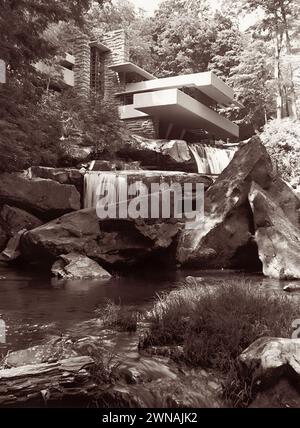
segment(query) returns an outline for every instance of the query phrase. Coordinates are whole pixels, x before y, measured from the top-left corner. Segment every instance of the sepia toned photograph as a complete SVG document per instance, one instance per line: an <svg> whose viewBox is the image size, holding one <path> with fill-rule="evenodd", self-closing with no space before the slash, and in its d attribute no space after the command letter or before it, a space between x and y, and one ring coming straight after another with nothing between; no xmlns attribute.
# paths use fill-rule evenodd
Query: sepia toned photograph
<svg viewBox="0 0 300 428"><path fill-rule="evenodd" d="M202 422L202 409L241 409L300 408L300 0L0 0L0 413L6 409L37 408L88 409L97 425L120 423L124 425L175 423L182 425Z"/></svg>

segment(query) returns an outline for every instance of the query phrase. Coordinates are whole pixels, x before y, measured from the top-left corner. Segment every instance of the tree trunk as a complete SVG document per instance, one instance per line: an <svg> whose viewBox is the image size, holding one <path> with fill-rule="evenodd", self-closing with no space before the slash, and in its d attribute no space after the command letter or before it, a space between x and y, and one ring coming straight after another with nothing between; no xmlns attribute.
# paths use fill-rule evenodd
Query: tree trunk
<svg viewBox="0 0 300 428"><path fill-rule="evenodd" d="M276 31L275 40L275 51L274 72L274 76L277 86L276 103L277 119L282 119L283 115L283 98L281 81L280 60L280 36L278 32L279 31Z"/></svg>
<svg viewBox="0 0 300 428"><path fill-rule="evenodd" d="M291 64L289 62L288 67L288 71L290 82L290 100L288 112L289 116L293 118L293 119L297 119L297 99L295 89L293 72L293 68ZM287 55L291 55L292 54L290 37L286 13L286 10L284 6L283 2L281 2L281 13L284 25L284 30L286 38L286 47Z"/></svg>

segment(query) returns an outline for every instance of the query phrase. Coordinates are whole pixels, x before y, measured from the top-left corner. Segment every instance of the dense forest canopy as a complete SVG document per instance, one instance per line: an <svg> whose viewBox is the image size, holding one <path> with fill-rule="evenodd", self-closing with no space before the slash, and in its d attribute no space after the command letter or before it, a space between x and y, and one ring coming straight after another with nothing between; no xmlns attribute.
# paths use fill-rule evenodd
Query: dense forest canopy
<svg viewBox="0 0 300 428"><path fill-rule="evenodd" d="M64 118L71 118L80 124L84 137L94 141L97 151L109 150L113 153L117 145L121 143L123 133L113 106L95 103L83 106L74 94L58 93L49 90L49 75L38 72L32 65L39 61L51 61L67 46L60 42L66 34L70 35L79 29L95 39L108 30L124 28L129 37L131 60L160 77L211 70L233 87L237 97L245 107L241 109L227 109L222 113L241 126L241 138L246 138L261 130L271 120L289 118L293 123L298 120L299 108L298 98L299 84L289 60L298 46L300 15L300 6L297 0L224 0L216 11L209 0L163 0L153 16L148 16L141 10L136 10L131 2L126 0L72 0L64 3L53 0L0 0L0 57L7 62L8 83L0 86L0 148L2 156L1 168L5 170L21 169L31 164L57 165L65 162L58 143L63 131ZM257 22L241 32L240 17L257 11ZM96 118L92 124L89 117Z"/></svg>

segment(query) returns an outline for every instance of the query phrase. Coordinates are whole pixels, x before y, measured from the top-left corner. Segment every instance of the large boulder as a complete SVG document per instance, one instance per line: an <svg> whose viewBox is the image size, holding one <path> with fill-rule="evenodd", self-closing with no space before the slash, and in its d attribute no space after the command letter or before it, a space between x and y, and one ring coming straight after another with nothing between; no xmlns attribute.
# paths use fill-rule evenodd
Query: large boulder
<svg viewBox="0 0 300 428"><path fill-rule="evenodd" d="M283 378L279 378L277 382L273 384L269 387L257 392L255 398L249 406L249 408L264 408L262 409L271 408L300 408L300 392L299 388L292 379L288 379L284 377Z"/></svg>
<svg viewBox="0 0 300 428"><path fill-rule="evenodd" d="M300 339L278 338L263 337L258 339L254 342L245 350L241 354L238 359L241 372L244 376L250 376L253 382L257 382L260 384L268 384L282 376L293 377L295 380L300 381Z"/></svg>
<svg viewBox="0 0 300 428"><path fill-rule="evenodd" d="M267 189L270 199L274 201L283 211L291 223L293 223L296 227L300 227L300 200L299 196L295 190L286 182L277 176L272 182L270 186Z"/></svg>
<svg viewBox="0 0 300 428"><path fill-rule="evenodd" d="M258 339L247 348L238 358L240 373L243 378L250 380L252 387L252 392L255 393L255 398L250 407L254 408L291 407L300 407L300 339L278 338L263 337Z"/></svg>
<svg viewBox="0 0 300 428"><path fill-rule="evenodd" d="M6 226L6 230L7 230L10 236L12 236L21 230L24 229L30 230L39 226L43 223L40 219L33 215L19 208L14 207L5 204L2 208L0 212L0 217L2 222L4 222Z"/></svg>
<svg viewBox="0 0 300 428"><path fill-rule="evenodd" d="M253 251L252 238L253 231L252 215L248 200L248 194L252 181L259 183L266 188L270 186L274 177L273 167L270 158L258 137L253 137L249 142L241 147L235 154L234 158L228 166L220 175L215 182L205 193L205 210L203 222L195 229L190 229L187 224L180 237L177 252L177 259L179 263L193 265L197 267L222 268L236 267L236 258L239 252L248 251Z"/></svg>
<svg viewBox="0 0 300 428"><path fill-rule="evenodd" d="M272 196L272 195L263 190L257 183L253 183L249 193L249 201L254 215L255 233L255 238L258 248L260 259L263 265L263 272L266 276L274 278L291 279L300 279L300 230L296 223L293 213L290 213L288 207L284 211Z"/></svg>
<svg viewBox="0 0 300 428"><path fill-rule="evenodd" d="M29 211L45 218L54 218L64 213L80 209L80 195L73 185L61 184L56 181L47 179L35 178L30 179L26 174L16 173L4 173L0 175L0 202L16 206Z"/></svg>
<svg viewBox="0 0 300 428"><path fill-rule="evenodd" d="M197 167L195 161L192 157L187 143L183 140L162 140L148 139L144 137L136 135L132 135L129 141L120 148L118 154L126 159L130 158L131 159L140 162L143 167L150 167L153 169L161 169L177 171L197 172Z"/></svg>
<svg viewBox="0 0 300 428"><path fill-rule="evenodd" d="M4 204L0 209L0 252L5 249L10 239L11 239L20 231L25 229L28 230L39 226L43 223L41 220L29 213L21 209Z"/></svg>
<svg viewBox="0 0 300 428"><path fill-rule="evenodd" d="M73 348L73 344L71 340L67 338L63 338L59 336L51 338L47 343L38 345L25 349L10 352L5 360L5 368L19 367L23 366L54 362L62 359L79 356L78 354Z"/></svg>
<svg viewBox="0 0 300 428"><path fill-rule="evenodd" d="M140 163L136 161L131 162L127 162L120 160L94 160L90 162L89 166L89 170L92 171L128 171L141 170Z"/></svg>
<svg viewBox="0 0 300 428"><path fill-rule="evenodd" d="M52 267L52 274L58 278L63 279L108 279L112 276L105 270L96 262L87 257L80 254L75 253L71 253L66 255L61 255L59 259L56 261Z"/></svg>
<svg viewBox="0 0 300 428"><path fill-rule="evenodd" d="M61 184L67 184L74 185L81 194L83 190L84 174L81 170L74 168L56 168L37 166L31 166L27 171L29 178L39 178L50 179L56 181Z"/></svg>
<svg viewBox="0 0 300 428"><path fill-rule="evenodd" d="M22 237L22 254L27 260L43 261L41 260L52 261L62 254L66 254L76 252L87 256L99 262L111 265L116 263L129 264L139 262L154 252L167 249L168 250L183 224L172 221L158 221L130 220L99 220L95 209L86 209L71 213L63 216L28 232Z"/></svg>
<svg viewBox="0 0 300 428"><path fill-rule="evenodd" d="M4 249L9 239L9 235L8 235L4 225L1 225L1 222L0 225L0 252Z"/></svg>
<svg viewBox="0 0 300 428"><path fill-rule="evenodd" d="M79 136L79 138L75 138L65 139L60 141L60 149L63 155L63 157L69 164L76 165L82 162L86 162L92 159L92 156L94 152L94 147L92 144L88 145L82 145L82 140Z"/></svg>

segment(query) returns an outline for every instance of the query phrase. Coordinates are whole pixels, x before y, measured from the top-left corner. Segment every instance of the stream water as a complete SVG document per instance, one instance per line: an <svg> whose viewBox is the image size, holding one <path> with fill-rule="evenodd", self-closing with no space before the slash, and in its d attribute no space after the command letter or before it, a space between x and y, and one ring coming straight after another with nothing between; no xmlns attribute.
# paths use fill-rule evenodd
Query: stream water
<svg viewBox="0 0 300 428"><path fill-rule="evenodd" d="M108 300L142 309L150 305L157 293L177 287L187 275L202 276L206 283L215 283L215 281L237 279L241 280L241 287L245 281L255 287L261 287L268 292L284 293L282 289L286 282L265 278L259 274L247 274L228 271L185 271L165 272L161 269L148 272L136 272L134 276L125 276L103 281L68 281L64 283L56 282L45 272L36 269L22 268L10 268L0 265L0 317L6 324L6 343L0 347L12 350L20 349L37 344L51 335L57 335L66 333L78 323L95 318L95 309L104 304Z"/></svg>
<svg viewBox="0 0 300 428"><path fill-rule="evenodd" d="M287 283L266 278L259 274L248 274L229 271L182 271L168 272L161 269L153 269L149 272L135 272L135 276L126 276L103 281L77 281L57 282L50 278L48 273L27 267L11 268L0 264L0 328L5 321L6 331L6 343L0 343L0 354L4 355L9 351L27 348L47 341L51 337L65 334L75 337L96 336L101 338L102 345L118 364L120 370L136 374L147 380L146 383L130 383L120 381L115 385L110 387L109 399L110 405L114 407L119 405L127 407L173 407L177 405L187 407L218 407L223 404L219 400L220 383L216 382L215 374L200 369L194 370L178 366L167 358L154 355L140 354L137 347L138 341L138 333L128 333L105 330L96 318L95 309L101 307L109 300L141 310L150 308L157 293L177 288L186 276L191 275L203 278L207 285L238 279L242 287L248 285L262 289L267 293L284 293L283 288ZM300 293L290 293L292 299L300 299ZM122 404L118 400L122 397Z"/></svg>

